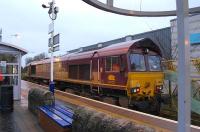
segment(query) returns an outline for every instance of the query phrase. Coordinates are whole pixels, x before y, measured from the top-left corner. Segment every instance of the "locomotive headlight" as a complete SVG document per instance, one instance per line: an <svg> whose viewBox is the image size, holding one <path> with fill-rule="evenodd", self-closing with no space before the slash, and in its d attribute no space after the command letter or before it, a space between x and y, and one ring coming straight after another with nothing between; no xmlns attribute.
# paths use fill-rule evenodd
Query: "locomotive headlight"
<svg viewBox="0 0 200 132"><path fill-rule="evenodd" d="M140 88L136 87L132 88L131 88L130 92L131 90L131 94L139 93L140 92Z"/></svg>
<svg viewBox="0 0 200 132"><path fill-rule="evenodd" d="M140 88L137 88L137 92L140 92Z"/></svg>
<svg viewBox="0 0 200 132"><path fill-rule="evenodd" d="M157 86L157 89L162 90L163 88L163 86Z"/></svg>
<svg viewBox="0 0 200 132"><path fill-rule="evenodd" d="M138 80L131 80L130 85L130 92L131 94L135 94L140 92L140 88L141 86Z"/></svg>
<svg viewBox="0 0 200 132"><path fill-rule="evenodd" d="M163 88L162 84L161 86L156 86L156 92L161 92Z"/></svg>

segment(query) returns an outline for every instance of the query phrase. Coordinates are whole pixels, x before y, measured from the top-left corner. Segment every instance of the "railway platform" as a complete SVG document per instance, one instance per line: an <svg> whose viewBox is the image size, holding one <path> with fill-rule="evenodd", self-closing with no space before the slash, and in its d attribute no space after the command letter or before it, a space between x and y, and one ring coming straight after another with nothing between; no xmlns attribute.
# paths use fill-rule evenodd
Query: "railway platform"
<svg viewBox="0 0 200 132"><path fill-rule="evenodd" d="M157 132L157 131L162 132L173 132L177 130L177 123L178 122L167 119L135 111L108 104L90 99L82 97L68 93L56 90L55 92L56 102L58 104L60 104L71 108L74 109L78 106L84 106L89 107L96 110L96 111L105 113L113 117L125 119L131 121L140 125L144 125L148 127L152 128ZM14 104L14 110L12 113L8 113L6 114L0 113L0 131L7 132L43 132L42 128L40 127L39 122L36 116L33 115L28 109L28 93L29 89L34 88L40 87L41 88L47 89L47 87L33 83L21 80L21 85L21 101L15 101ZM200 128L195 126L191 126L191 128L192 132L199 132Z"/></svg>
<svg viewBox="0 0 200 132"><path fill-rule="evenodd" d="M57 105L58 104L67 105L67 106L72 108L73 109L77 107L78 106L89 107L96 110L98 112L102 112L107 114L113 117L120 118L131 121L135 123L140 125L144 125L154 129L155 130L161 132L173 132L177 131L177 121L175 121L160 117L151 115L136 111L112 105L106 103L83 97L72 94L66 92L58 91L60 90L55 90L55 96ZM48 87L25 81L22 81L22 89L25 88L26 88L26 92L22 92L22 96L26 94L28 89L38 87L46 89L48 89ZM200 127L195 126L191 125L191 131L194 132L198 132L200 131Z"/></svg>
<svg viewBox="0 0 200 132"><path fill-rule="evenodd" d="M7 112L1 113L0 111L0 132L28 132L26 131L33 132L43 132L43 129L41 128L39 124L38 119L35 115L28 110L28 92L30 88L32 88L38 85L30 85L32 84L24 81L22 81L21 90L21 100L19 101L14 101L14 108L13 112ZM62 101L56 100L56 103L59 104L67 104Z"/></svg>
<svg viewBox="0 0 200 132"><path fill-rule="evenodd" d="M24 87L24 85L22 85L22 91L21 100L19 101L14 101L14 108L13 112L8 112L10 113L4 112L5 113L0 113L0 132L28 132L26 131L33 132L43 132L43 131L39 125L38 122L37 118L28 110L28 87Z"/></svg>

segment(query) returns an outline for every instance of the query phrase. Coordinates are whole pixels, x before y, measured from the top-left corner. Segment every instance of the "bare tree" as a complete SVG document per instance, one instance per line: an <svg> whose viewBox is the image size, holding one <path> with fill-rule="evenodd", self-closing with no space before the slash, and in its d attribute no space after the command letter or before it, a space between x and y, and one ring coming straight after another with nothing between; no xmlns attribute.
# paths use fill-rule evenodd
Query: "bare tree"
<svg viewBox="0 0 200 132"><path fill-rule="evenodd" d="M41 53L33 57L28 57L25 59L25 63L26 65L34 61L37 61L42 60L48 58L48 55L44 52L42 53Z"/></svg>
<svg viewBox="0 0 200 132"><path fill-rule="evenodd" d="M43 52L44 53L37 54L39 55L34 56L33 60L36 61L37 61L47 58L49 56L47 54Z"/></svg>
<svg viewBox="0 0 200 132"><path fill-rule="evenodd" d="M25 63L26 65L32 62L33 60L33 58L32 57L28 57L25 59Z"/></svg>

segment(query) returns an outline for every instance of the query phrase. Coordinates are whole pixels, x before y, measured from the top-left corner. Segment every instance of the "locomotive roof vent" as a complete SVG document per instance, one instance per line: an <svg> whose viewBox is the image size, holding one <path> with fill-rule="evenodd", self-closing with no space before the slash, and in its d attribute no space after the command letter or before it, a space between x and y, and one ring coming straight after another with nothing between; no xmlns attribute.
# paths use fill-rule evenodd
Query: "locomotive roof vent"
<svg viewBox="0 0 200 132"><path fill-rule="evenodd" d="M96 46L99 48L100 48L104 45L101 43L100 43Z"/></svg>
<svg viewBox="0 0 200 132"><path fill-rule="evenodd" d="M80 49L79 47L79 52L82 52L83 50L82 46Z"/></svg>
<svg viewBox="0 0 200 132"><path fill-rule="evenodd" d="M131 41L132 40L132 36L128 35L130 36L125 36L125 41Z"/></svg>

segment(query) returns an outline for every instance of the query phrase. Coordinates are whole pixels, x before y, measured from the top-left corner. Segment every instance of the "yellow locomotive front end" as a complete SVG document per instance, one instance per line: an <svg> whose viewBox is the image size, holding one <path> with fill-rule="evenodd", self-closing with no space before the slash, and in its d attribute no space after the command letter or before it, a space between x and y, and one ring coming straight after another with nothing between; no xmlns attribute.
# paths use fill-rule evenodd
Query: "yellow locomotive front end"
<svg viewBox="0 0 200 132"><path fill-rule="evenodd" d="M128 97L133 98L150 98L155 96L160 93L163 87L163 79L164 77L163 72L129 72L128 77L127 87L127 91Z"/></svg>
<svg viewBox="0 0 200 132"><path fill-rule="evenodd" d="M162 71L161 64L161 59L160 55L153 51L148 50L150 49L144 49L146 50L141 50L141 52L132 52L128 55L130 64L127 83L127 93L129 100L129 106L139 110L142 111L158 114L160 110L161 98L162 88L163 90L164 75Z"/></svg>

